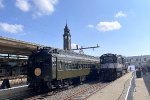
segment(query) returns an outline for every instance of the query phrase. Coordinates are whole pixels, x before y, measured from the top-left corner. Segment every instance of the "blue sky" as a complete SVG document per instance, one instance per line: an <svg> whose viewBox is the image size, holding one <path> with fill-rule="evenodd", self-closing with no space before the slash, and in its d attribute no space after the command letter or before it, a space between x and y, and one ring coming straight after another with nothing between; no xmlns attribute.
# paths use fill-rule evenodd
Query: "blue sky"
<svg viewBox="0 0 150 100"><path fill-rule="evenodd" d="M63 40L62 36L63 34L63 30L67 19L68 26L69 26L72 38L72 44L77 44L84 47L100 45L100 48L93 50L92 49L83 51L87 54L98 56L107 53L112 53L121 54L125 56L146 55L150 55L150 45L149 47L150 39L150 20L149 22L150 16L149 10L150 8L150 0L0 0L0 36L2 36L16 39L40 44L59 48L63 48Z"/></svg>

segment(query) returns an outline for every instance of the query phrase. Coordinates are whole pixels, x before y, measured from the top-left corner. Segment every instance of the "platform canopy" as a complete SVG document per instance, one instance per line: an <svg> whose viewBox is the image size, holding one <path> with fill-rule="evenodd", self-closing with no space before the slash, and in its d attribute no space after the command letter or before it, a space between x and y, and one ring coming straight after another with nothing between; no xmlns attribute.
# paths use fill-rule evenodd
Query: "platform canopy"
<svg viewBox="0 0 150 100"><path fill-rule="evenodd" d="M36 44L22 41L10 38L8 38L0 36L0 53L3 54L7 54L20 55L29 56L32 52L36 51L38 47L45 47L42 45Z"/></svg>

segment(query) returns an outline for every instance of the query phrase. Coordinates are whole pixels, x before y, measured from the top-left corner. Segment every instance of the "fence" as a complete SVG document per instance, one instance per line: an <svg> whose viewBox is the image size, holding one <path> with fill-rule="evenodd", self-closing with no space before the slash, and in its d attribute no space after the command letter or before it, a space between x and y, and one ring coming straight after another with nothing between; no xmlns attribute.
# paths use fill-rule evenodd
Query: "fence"
<svg viewBox="0 0 150 100"><path fill-rule="evenodd" d="M136 73L135 70L132 74L132 79L131 77L129 88L128 86L127 94L125 98L125 100L133 100L133 93L135 90L135 77Z"/></svg>

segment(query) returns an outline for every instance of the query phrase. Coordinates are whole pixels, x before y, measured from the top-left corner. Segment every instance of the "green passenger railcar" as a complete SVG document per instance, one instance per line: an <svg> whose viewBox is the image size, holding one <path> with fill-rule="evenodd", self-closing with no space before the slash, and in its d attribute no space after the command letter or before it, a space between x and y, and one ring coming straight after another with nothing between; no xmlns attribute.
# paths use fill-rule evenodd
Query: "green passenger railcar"
<svg viewBox="0 0 150 100"><path fill-rule="evenodd" d="M97 57L91 56L83 54L76 53L71 51L66 51L58 49L47 48L41 49L35 53L32 54L29 58L28 64L29 62L27 78L29 83L29 87L32 88L39 88L40 86L40 89L45 88L43 87L51 89L53 87L63 87L63 86L79 82L80 83L88 79L91 80L99 77L99 67L100 69L99 58Z"/></svg>

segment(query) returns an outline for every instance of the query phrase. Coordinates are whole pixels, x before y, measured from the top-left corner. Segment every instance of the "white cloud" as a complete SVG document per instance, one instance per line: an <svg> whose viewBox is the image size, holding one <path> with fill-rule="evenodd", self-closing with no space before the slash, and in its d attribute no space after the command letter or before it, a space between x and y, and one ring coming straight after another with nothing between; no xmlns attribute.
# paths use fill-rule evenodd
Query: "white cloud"
<svg viewBox="0 0 150 100"><path fill-rule="evenodd" d="M126 14L121 11L119 11L119 12L115 14L116 19L117 18L122 17L126 17L128 15Z"/></svg>
<svg viewBox="0 0 150 100"><path fill-rule="evenodd" d="M15 4L17 8L18 8L22 11L25 12L29 12L30 11L31 12L33 17L37 17L41 16L48 15L52 14L55 10L55 6L58 2L58 0L16 0L16 4Z"/></svg>
<svg viewBox="0 0 150 100"><path fill-rule="evenodd" d="M35 17L45 15L49 15L54 12L55 8L53 7L57 4L58 0L33 0L33 2L35 6L35 11L33 15Z"/></svg>
<svg viewBox="0 0 150 100"><path fill-rule="evenodd" d="M100 31L104 32L109 31L115 30L119 30L121 27L120 23L117 21L114 21L110 22L99 22L96 27L97 30Z"/></svg>
<svg viewBox="0 0 150 100"><path fill-rule="evenodd" d="M25 12L28 12L30 9L30 5L28 1L29 0L16 0L16 5L15 3L16 7L18 7L21 11Z"/></svg>
<svg viewBox="0 0 150 100"><path fill-rule="evenodd" d="M4 8L3 0L0 0L0 8Z"/></svg>
<svg viewBox="0 0 150 100"><path fill-rule="evenodd" d="M94 28L94 25L90 24L86 27L93 28Z"/></svg>
<svg viewBox="0 0 150 100"><path fill-rule="evenodd" d="M23 31L24 26L19 24L11 24L0 22L0 30L4 32L11 33L22 33Z"/></svg>

